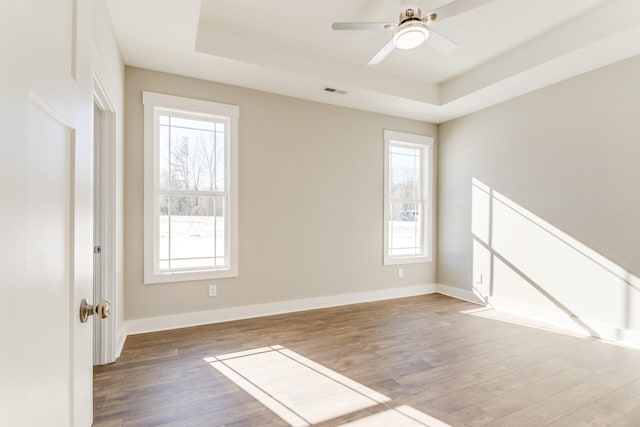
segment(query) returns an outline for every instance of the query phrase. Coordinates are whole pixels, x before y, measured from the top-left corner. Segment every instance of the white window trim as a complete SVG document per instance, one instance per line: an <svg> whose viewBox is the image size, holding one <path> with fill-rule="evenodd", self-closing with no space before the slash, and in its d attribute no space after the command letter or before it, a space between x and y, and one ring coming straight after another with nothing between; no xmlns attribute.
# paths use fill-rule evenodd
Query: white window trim
<svg viewBox="0 0 640 427"><path fill-rule="evenodd" d="M230 105L145 91L143 95L144 115L144 284L154 284L238 277L238 132L239 106ZM196 113L202 113L229 119L229 147L225 173L229 184L229 202L228 217L230 222L229 237L229 268L197 271L159 273L156 268L156 263L158 247L157 242L158 219L156 214L158 210L158 202L155 196L158 180L157 168L159 161L159 152L156 141L158 140L155 113L155 107L179 110Z"/></svg>
<svg viewBox="0 0 640 427"><path fill-rule="evenodd" d="M434 182L434 164L433 153L434 139L429 136L419 135L389 130L384 130L384 214L383 265L394 265L433 262L433 204ZM390 220L389 197L389 149L392 141L424 146L422 170L422 186L424 193L424 214L422 219L423 223L423 241L424 255L414 256L392 257L389 253L389 224Z"/></svg>

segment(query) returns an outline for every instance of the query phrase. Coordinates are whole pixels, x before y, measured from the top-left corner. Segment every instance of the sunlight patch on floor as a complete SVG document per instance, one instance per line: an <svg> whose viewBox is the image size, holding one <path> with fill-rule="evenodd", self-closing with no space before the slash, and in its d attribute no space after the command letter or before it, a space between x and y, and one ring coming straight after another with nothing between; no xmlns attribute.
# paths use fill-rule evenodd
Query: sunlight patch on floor
<svg viewBox="0 0 640 427"><path fill-rule="evenodd" d="M292 426L307 426L387 402L389 398L354 381L281 346L271 346L252 350L206 358L207 362L283 419Z"/></svg>
<svg viewBox="0 0 640 427"><path fill-rule="evenodd" d="M396 427L452 427L437 419L406 405L392 407L390 398L298 354L279 345L203 358L204 360L292 426L303 427L329 420L368 408L378 412L344 424L345 426L366 427L391 426Z"/></svg>
<svg viewBox="0 0 640 427"><path fill-rule="evenodd" d="M388 426L399 427L451 427L450 425L417 410L409 406L404 405L402 406L372 415L344 424L345 427L384 427Z"/></svg>

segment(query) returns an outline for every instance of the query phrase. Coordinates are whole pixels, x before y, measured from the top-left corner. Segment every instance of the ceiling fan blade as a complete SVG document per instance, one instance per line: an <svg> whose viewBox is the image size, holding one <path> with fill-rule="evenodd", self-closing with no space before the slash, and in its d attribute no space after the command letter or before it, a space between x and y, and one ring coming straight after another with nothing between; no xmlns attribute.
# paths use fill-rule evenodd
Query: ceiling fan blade
<svg viewBox="0 0 640 427"><path fill-rule="evenodd" d="M468 11L480 7L496 0L457 0L449 3L439 8L432 11L428 14L433 13L437 13L437 20L440 21L451 17Z"/></svg>
<svg viewBox="0 0 640 427"><path fill-rule="evenodd" d="M431 28L429 28L429 36L426 42L432 48L443 54L450 54L454 52L459 46L454 42Z"/></svg>
<svg viewBox="0 0 640 427"><path fill-rule="evenodd" d="M368 63L370 65L375 65L380 63L395 47L393 40L390 40Z"/></svg>
<svg viewBox="0 0 640 427"><path fill-rule="evenodd" d="M337 22L332 24L332 29L335 30L387 30L395 28L397 25L397 23L391 22Z"/></svg>

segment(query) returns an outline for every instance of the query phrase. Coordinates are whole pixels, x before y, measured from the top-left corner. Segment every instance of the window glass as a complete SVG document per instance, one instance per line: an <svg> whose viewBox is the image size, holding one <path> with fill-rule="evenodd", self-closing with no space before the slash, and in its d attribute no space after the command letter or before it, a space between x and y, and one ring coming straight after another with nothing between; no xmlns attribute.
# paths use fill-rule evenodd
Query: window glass
<svg viewBox="0 0 640 427"><path fill-rule="evenodd" d="M237 171L237 159L231 157L236 151L238 107L145 92L144 97L145 108L145 283L156 283L237 276Z"/></svg>
<svg viewBox="0 0 640 427"><path fill-rule="evenodd" d="M390 131L385 131L385 249L384 260L385 264L395 264L409 262L422 262L430 260L430 250L431 244L428 233L430 225L431 200L428 191L429 176L431 172L430 159L430 151L432 144L432 139L427 137Z"/></svg>

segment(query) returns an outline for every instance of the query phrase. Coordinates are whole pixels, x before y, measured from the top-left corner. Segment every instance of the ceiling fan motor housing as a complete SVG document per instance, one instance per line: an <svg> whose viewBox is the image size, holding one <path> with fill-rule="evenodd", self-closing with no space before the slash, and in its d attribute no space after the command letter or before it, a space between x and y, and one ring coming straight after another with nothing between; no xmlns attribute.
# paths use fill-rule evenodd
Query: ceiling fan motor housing
<svg viewBox="0 0 640 427"><path fill-rule="evenodd" d="M421 9L415 9L407 8L409 9L405 9L400 13L399 20L400 24L404 24L402 23L412 20L422 21L422 13Z"/></svg>
<svg viewBox="0 0 640 427"><path fill-rule="evenodd" d="M417 8L417 12L409 8L404 10L400 15L400 23L394 31L393 42L396 48L403 49L412 49L423 43L427 38L429 34L426 23L422 20L422 11Z"/></svg>
<svg viewBox="0 0 640 427"><path fill-rule="evenodd" d="M423 22L428 25L435 21L438 15L434 11L424 16L421 9L417 9L415 10L410 8L404 10L400 13L398 26L408 21L418 21Z"/></svg>

